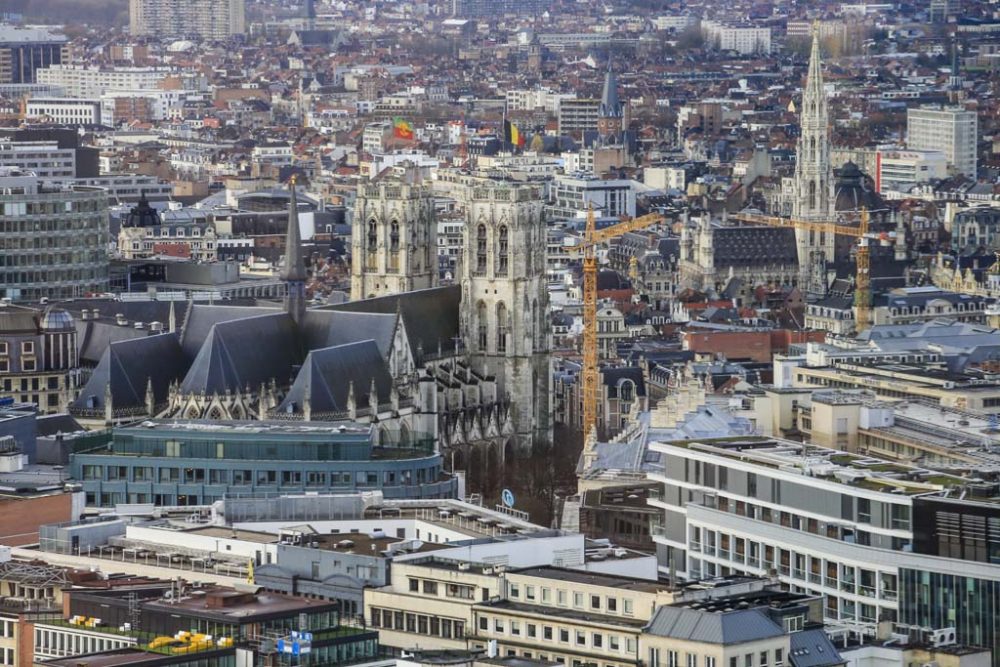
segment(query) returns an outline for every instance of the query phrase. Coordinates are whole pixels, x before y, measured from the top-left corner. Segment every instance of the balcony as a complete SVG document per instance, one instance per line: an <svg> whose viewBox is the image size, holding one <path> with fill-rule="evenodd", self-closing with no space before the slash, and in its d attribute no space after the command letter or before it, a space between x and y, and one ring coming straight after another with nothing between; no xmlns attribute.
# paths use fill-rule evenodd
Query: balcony
<svg viewBox="0 0 1000 667"><path fill-rule="evenodd" d="M702 549L701 548L701 543L692 541L688 545L688 550L691 552L700 553Z"/></svg>

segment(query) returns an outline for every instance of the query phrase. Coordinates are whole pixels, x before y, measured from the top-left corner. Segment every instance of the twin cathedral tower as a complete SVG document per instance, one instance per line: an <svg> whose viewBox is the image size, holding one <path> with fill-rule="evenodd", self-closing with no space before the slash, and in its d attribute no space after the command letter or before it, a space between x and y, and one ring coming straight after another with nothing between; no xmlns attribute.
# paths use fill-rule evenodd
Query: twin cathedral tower
<svg viewBox="0 0 1000 667"><path fill-rule="evenodd" d="M537 186L469 176L456 196L465 213L462 245L455 281L460 292L459 319L460 346L469 367L482 376L492 378L500 395L508 402L515 449L523 453L551 444L549 308L546 280L546 228L541 190ZM412 293L437 287L439 278L437 223L432 189L402 177L385 176L359 185L352 223L351 262L351 300L359 300Z"/></svg>

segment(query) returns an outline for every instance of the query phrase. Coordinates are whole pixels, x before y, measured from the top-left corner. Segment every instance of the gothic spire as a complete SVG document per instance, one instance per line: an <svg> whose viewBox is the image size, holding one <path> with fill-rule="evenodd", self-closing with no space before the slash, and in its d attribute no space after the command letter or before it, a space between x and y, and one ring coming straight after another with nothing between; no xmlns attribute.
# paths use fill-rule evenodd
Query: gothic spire
<svg viewBox="0 0 1000 667"><path fill-rule="evenodd" d="M825 111L825 101L819 31L818 25L814 24L812 32L812 44L806 86L803 95L803 113L807 113L811 110L818 112L821 106ZM806 101L812 101L814 105L809 105Z"/></svg>
<svg viewBox="0 0 1000 667"><path fill-rule="evenodd" d="M609 59L608 67L606 72L599 111L599 116L607 118L612 117L621 117L623 114L622 106L618 94L618 86L616 77L611 67L611 63Z"/></svg>
<svg viewBox="0 0 1000 667"><path fill-rule="evenodd" d="M305 281L307 277L302 254L301 241L294 175L289 182L290 195L288 221L286 234L285 263L280 275L281 279L285 281Z"/></svg>

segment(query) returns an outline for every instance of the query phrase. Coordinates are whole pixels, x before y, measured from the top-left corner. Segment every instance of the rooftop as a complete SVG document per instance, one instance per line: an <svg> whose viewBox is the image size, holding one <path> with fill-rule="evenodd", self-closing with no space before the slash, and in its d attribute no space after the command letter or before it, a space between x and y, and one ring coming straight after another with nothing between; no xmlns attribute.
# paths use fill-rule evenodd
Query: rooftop
<svg viewBox="0 0 1000 667"><path fill-rule="evenodd" d="M670 585L642 579L554 567L537 567L519 570L512 573L521 576L534 577L583 585L600 586L625 590L652 593L670 590Z"/></svg>

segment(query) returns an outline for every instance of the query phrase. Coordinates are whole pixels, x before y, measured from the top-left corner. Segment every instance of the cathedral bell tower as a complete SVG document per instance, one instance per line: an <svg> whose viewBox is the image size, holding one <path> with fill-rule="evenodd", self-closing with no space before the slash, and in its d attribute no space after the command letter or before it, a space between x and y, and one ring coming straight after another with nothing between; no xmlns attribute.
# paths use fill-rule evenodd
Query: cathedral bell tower
<svg viewBox="0 0 1000 667"><path fill-rule="evenodd" d="M351 259L351 298L355 300L405 292L433 287L437 282L437 257L436 224L433 194L429 187L409 183L402 179L387 178L359 184L352 228Z"/></svg>
<svg viewBox="0 0 1000 667"><path fill-rule="evenodd" d="M542 195L537 186L486 180L469 185L465 197L466 217L460 273L462 292L461 329L473 368L485 368L496 376L499 391L511 400L511 415L517 451L523 454L550 445L552 434L550 395L548 292L546 282L546 226L543 213Z"/></svg>

